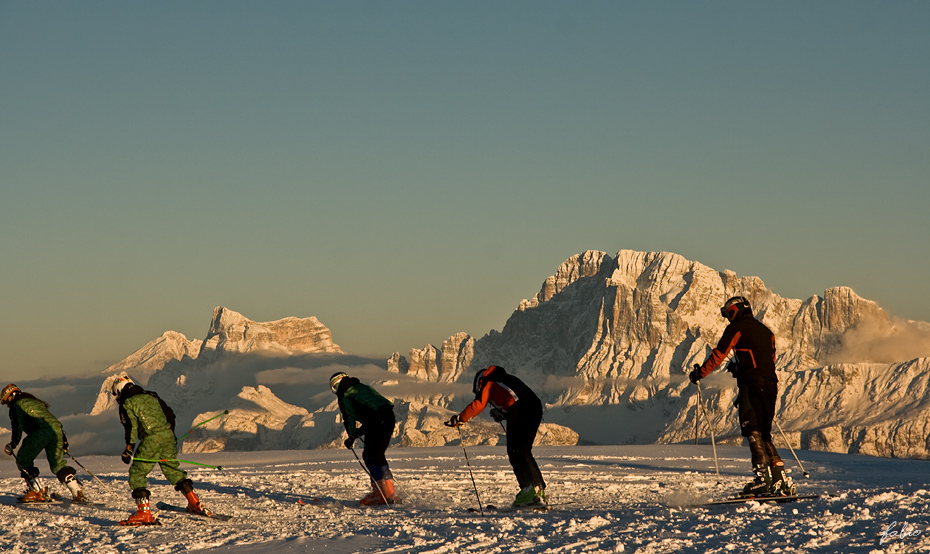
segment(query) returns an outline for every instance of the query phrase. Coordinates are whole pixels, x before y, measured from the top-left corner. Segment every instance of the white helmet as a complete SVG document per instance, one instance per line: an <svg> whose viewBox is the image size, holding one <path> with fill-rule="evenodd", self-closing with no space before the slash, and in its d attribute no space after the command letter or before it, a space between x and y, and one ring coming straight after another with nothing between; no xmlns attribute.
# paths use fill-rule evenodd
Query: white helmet
<svg viewBox="0 0 930 554"><path fill-rule="evenodd" d="M110 389L113 396L118 396L123 388L134 383L130 377L124 372L118 374L112 383Z"/></svg>
<svg viewBox="0 0 930 554"><path fill-rule="evenodd" d="M336 372L331 376L330 381L330 387L333 394L337 394L338 389L340 384L342 380L349 376L344 372Z"/></svg>

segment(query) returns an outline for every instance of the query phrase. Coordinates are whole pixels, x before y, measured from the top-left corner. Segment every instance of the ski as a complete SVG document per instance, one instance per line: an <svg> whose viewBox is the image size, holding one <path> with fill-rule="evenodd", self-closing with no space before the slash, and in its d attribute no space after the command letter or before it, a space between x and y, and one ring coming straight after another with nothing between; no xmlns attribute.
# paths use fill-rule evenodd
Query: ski
<svg viewBox="0 0 930 554"><path fill-rule="evenodd" d="M819 498L821 495L794 495L790 496L777 496L755 497L737 497L714 501L702 504L704 506L709 506L735 504L739 504L749 502L773 502L777 503L792 502L804 499L812 499Z"/></svg>
<svg viewBox="0 0 930 554"><path fill-rule="evenodd" d="M16 503L20 505L43 505L56 504L56 502L50 498L41 500L24 500L20 497L16 499Z"/></svg>
<svg viewBox="0 0 930 554"><path fill-rule="evenodd" d="M125 520L117 522L118 526L133 527L143 527L160 526L162 525L161 521L156 517L151 523L129 523Z"/></svg>
<svg viewBox="0 0 930 554"><path fill-rule="evenodd" d="M77 501L60 495L56 493L52 493L47 499L39 501L22 501L20 497L16 498L15 504L22 507L37 506L55 506L68 507L73 505L80 506L100 508L105 507L105 504L86 501Z"/></svg>
<svg viewBox="0 0 930 554"><path fill-rule="evenodd" d="M233 518L233 516L214 513L196 513L187 511L186 508L161 502L158 502L155 507L161 510L185 513L190 515L208 518L220 521L228 521Z"/></svg>

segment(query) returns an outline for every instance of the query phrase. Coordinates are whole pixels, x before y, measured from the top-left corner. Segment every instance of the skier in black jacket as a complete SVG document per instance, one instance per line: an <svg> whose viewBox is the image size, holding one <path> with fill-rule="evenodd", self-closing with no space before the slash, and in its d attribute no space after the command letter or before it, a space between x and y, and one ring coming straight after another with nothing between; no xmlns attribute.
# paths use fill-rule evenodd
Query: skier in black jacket
<svg viewBox="0 0 930 554"><path fill-rule="evenodd" d="M784 473L784 465L772 441L772 427L777 401L778 381L775 369L775 335L762 323L753 317L751 305L745 297L738 296L728 299L720 311L723 317L730 321L716 347L702 365L695 365L688 377L693 384L707 376L724 362L732 350L733 357L726 367L737 378L739 420L742 434L748 441L755 478L743 488L743 494L747 496L785 496L795 494L795 486L790 478Z"/></svg>
<svg viewBox="0 0 930 554"><path fill-rule="evenodd" d="M337 397L344 424L348 437L344 442L345 447L354 450L353 445L357 438L364 436L364 446L362 458L371 478L372 491L360 500L360 505L393 504L399 500L394 488L394 479L385 455L395 428L395 416L393 410L393 403L370 386L362 384L357 378L348 376L345 372L337 372L330 377L330 389Z"/></svg>

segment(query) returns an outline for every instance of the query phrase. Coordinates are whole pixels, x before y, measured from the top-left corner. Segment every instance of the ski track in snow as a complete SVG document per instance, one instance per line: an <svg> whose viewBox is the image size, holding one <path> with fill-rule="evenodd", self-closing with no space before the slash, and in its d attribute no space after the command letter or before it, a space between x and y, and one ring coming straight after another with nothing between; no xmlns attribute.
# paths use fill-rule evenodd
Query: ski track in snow
<svg viewBox="0 0 930 554"><path fill-rule="evenodd" d="M216 554L262 554L299 552L449 553L653 553L930 552L930 462L801 451L798 455L812 479L805 479L788 451L782 453L802 494L823 494L821 498L792 503L701 507L694 504L729 496L748 480L748 449L736 447L718 447L721 482L718 486L710 445L537 447L534 451L547 482L553 509L548 512L471 513L478 506L461 447L388 449L388 458L406 502L392 507L359 508L356 501L367 492L368 480L354 456L345 450L250 452L187 455L188 459L225 466L221 471L186 466L203 500L217 512L235 516L226 523L175 512L157 512L163 526L138 528L115 525L134 510L127 484L127 469L116 456L78 459L106 483L105 487L79 470L90 499L104 506L13 505L24 486L12 463L0 465L0 552L169 553L198 550ZM468 453L482 503L507 506L518 489L503 447L470 447ZM184 500L155 469L149 479L153 505L161 501L184 506ZM62 494L66 493L39 460L43 483Z"/></svg>

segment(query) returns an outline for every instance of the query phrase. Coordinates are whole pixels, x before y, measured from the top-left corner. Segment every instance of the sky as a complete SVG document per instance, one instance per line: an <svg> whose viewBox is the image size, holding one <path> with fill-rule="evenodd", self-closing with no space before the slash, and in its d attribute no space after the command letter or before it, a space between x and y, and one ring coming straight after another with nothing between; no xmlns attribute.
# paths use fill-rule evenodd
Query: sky
<svg viewBox="0 0 930 554"><path fill-rule="evenodd" d="M835 286L848 286L898 317L930 322L930 230L925 213L930 196L930 2L538 2L367 1L29 2L0 0L0 379L98 373L169 329L202 340L216 306L224 306L256 321L315 316L332 331L334 341L348 353L386 357L466 332L477 338L503 325L522 299L532 297L565 259L587 250L671 251L719 270L760 277L776 295L804 299Z"/></svg>

